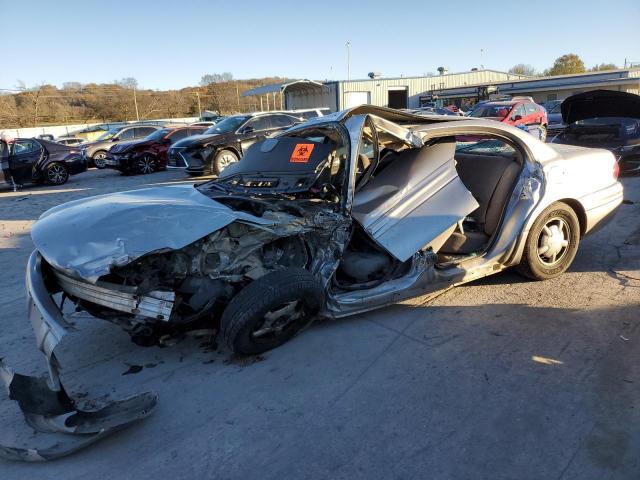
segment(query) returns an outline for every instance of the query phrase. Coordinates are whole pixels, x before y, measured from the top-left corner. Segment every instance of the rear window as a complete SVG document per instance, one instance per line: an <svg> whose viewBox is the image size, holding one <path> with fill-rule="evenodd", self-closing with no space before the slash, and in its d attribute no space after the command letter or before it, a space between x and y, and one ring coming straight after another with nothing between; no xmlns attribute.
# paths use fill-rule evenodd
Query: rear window
<svg viewBox="0 0 640 480"><path fill-rule="evenodd" d="M483 104L477 105L471 113L470 116L479 118L494 117L503 118L507 116L512 108L512 104L508 104Z"/></svg>

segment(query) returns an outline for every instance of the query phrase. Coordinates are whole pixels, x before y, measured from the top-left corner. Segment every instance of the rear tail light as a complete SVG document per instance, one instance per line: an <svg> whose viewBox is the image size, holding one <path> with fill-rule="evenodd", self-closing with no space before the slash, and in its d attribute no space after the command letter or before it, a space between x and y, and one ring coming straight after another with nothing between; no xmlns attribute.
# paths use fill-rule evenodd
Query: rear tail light
<svg viewBox="0 0 640 480"><path fill-rule="evenodd" d="M618 160L616 159L614 162L613 175L614 179L617 179L619 175L620 168Z"/></svg>

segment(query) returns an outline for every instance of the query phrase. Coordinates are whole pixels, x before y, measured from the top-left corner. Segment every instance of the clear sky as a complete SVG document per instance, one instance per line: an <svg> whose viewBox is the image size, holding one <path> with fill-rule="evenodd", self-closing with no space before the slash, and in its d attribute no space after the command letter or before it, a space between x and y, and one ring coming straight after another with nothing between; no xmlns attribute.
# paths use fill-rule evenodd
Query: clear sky
<svg viewBox="0 0 640 480"><path fill-rule="evenodd" d="M448 66L451 73L483 66L503 71L518 63L530 64L539 70L549 67L559 55L576 52L588 67L607 61L622 66L625 59L640 63L640 0L584 0L400 1L378 0L367 1L201 0L101 0L40 0L0 0L0 43L4 60L0 69L0 88L14 88L20 79L30 86L46 82L60 86L66 81L103 83L126 77L136 77L141 88L164 89L196 85L203 74L229 71L238 79L280 75L288 78L343 79L347 76L346 41L351 43L351 78L363 78L372 70L387 76L413 76L436 71L438 66Z"/></svg>

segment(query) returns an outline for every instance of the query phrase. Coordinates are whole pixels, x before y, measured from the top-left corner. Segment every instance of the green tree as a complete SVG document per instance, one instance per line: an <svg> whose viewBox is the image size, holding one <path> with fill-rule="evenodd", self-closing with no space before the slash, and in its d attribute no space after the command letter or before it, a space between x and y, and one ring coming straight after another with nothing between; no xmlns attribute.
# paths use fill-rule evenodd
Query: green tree
<svg viewBox="0 0 640 480"><path fill-rule="evenodd" d="M515 65L508 70L508 73L515 74L515 75L534 76L536 72L534 67L528 64L522 63Z"/></svg>
<svg viewBox="0 0 640 480"><path fill-rule="evenodd" d="M612 70L620 68L616 65L612 63L602 63L598 65L596 65L589 70L592 71L597 71Z"/></svg>
<svg viewBox="0 0 640 480"><path fill-rule="evenodd" d="M584 63L577 54L569 53L562 56L556 59L553 65L550 69L545 70L544 74L547 76L552 76L569 74L582 73L586 71Z"/></svg>

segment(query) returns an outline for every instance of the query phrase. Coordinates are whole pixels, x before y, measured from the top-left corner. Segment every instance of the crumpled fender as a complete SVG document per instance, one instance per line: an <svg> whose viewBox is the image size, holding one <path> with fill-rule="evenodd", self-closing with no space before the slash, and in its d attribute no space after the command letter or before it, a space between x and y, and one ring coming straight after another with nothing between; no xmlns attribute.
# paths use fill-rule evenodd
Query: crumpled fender
<svg viewBox="0 0 640 480"><path fill-rule="evenodd" d="M186 185L157 187L97 196L66 203L53 208L44 213L32 228L32 238L37 249L49 264L93 283L109 272L112 266L122 266L148 253L179 249L238 220L266 226L274 223L243 212L235 211L209 198L190 185Z"/></svg>

